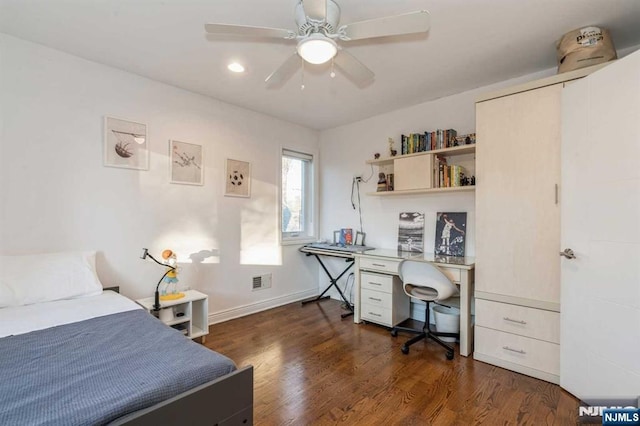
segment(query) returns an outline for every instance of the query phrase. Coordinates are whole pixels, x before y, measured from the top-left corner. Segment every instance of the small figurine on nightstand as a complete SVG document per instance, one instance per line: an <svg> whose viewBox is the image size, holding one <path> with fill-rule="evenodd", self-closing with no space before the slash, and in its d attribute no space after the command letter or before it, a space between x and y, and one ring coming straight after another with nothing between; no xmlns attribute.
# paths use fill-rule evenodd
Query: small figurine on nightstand
<svg viewBox="0 0 640 426"><path fill-rule="evenodd" d="M162 258L164 259L164 263L171 268L165 275L163 281L166 285L166 286L160 297L161 300L175 300L184 297L184 293L177 293L177 286L178 281L177 274L177 258L176 253L169 249L167 249L162 252Z"/></svg>
<svg viewBox="0 0 640 426"><path fill-rule="evenodd" d="M388 138L389 147L390 151L390 156L396 156L397 152L397 150L393 149L394 143L394 142L393 138Z"/></svg>

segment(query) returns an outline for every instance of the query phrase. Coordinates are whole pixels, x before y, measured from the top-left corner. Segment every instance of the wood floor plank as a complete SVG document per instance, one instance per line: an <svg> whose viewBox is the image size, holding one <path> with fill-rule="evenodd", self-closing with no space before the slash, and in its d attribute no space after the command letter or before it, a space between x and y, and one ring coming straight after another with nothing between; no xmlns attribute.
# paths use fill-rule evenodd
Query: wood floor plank
<svg viewBox="0 0 640 426"><path fill-rule="evenodd" d="M446 360L444 350L432 342L420 342L412 346L409 355L402 354L400 348L410 335L390 336L389 330L372 324L354 324L350 318L342 319L340 302L328 300L304 306L295 303L212 326L205 345L233 359L238 366L254 365L254 421L256 425L369 425L386 424L409 425L470 425L474 424L533 425L569 425L577 423L578 400L555 385L457 355L453 361Z"/></svg>

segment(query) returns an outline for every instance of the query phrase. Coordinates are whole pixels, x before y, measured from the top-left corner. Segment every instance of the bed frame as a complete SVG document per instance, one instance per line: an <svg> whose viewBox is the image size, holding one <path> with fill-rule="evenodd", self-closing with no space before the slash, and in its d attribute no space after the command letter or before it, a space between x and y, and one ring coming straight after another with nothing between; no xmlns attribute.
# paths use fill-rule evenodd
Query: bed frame
<svg viewBox="0 0 640 426"><path fill-rule="evenodd" d="M132 426L183 425L188 424L193 426L232 425L253 425L253 366L248 366L187 391L172 398L145 409L132 413L108 424L111 426L122 425Z"/></svg>

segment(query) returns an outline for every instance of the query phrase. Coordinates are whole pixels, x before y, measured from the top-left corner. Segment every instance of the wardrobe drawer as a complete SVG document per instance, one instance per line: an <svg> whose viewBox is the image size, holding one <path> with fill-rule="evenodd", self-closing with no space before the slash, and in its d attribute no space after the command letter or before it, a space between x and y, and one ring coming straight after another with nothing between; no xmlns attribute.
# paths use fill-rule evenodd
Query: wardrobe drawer
<svg viewBox="0 0 640 426"><path fill-rule="evenodd" d="M476 320L476 324L480 326L507 332L559 344L560 342L560 314L555 312L498 302L480 299L476 299L475 304Z"/></svg>
<svg viewBox="0 0 640 426"><path fill-rule="evenodd" d="M360 269L362 269L385 272L392 274L398 274L398 266L401 260L397 260L374 258L360 257Z"/></svg>
<svg viewBox="0 0 640 426"><path fill-rule="evenodd" d="M377 306L389 309L393 308L392 307L392 294L363 288L361 291L361 303L373 306Z"/></svg>
<svg viewBox="0 0 640 426"><path fill-rule="evenodd" d="M392 321L392 310L384 307L371 305L367 303L361 303L361 318L365 320L390 327L393 326Z"/></svg>
<svg viewBox="0 0 640 426"><path fill-rule="evenodd" d="M560 345L487 328L476 325L474 345L476 352L516 364L542 371L559 376L560 354Z"/></svg>
<svg viewBox="0 0 640 426"><path fill-rule="evenodd" d="M361 289L369 289L373 290L387 293L391 293L393 288L393 276L389 275L378 274L365 272L360 272L360 285Z"/></svg>

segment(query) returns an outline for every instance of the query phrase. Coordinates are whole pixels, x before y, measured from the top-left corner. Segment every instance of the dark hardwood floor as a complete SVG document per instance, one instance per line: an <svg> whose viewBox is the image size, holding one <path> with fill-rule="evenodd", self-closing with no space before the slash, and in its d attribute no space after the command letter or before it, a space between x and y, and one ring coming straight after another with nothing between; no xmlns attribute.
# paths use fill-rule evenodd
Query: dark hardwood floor
<svg viewBox="0 0 640 426"><path fill-rule="evenodd" d="M351 317L342 320L340 302L328 300L304 306L295 303L242 318L211 326L206 346L228 356L240 366L252 364L254 368L254 420L257 425L359 424L366 425L396 424L401 425L470 425L477 424L498 425L573 425L577 423L578 400L555 385L460 356L456 353L454 361L446 361L444 350L433 342L415 344L408 355L401 354L400 347L409 336L402 334L393 339L387 329L370 324L354 324Z"/></svg>

